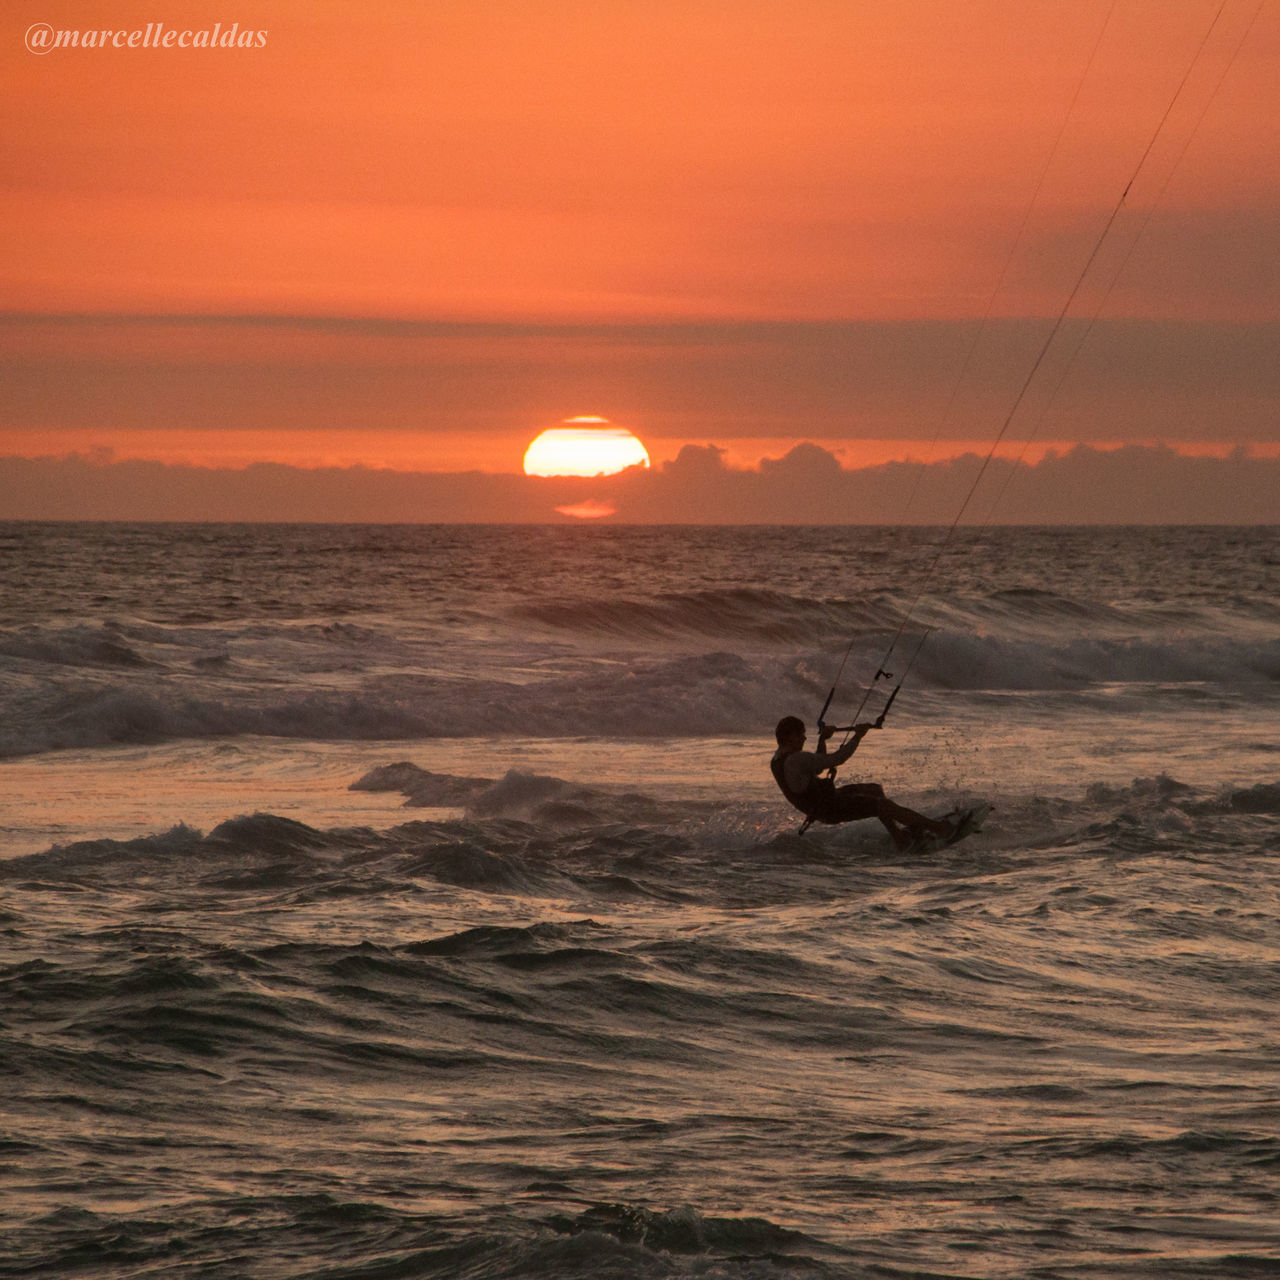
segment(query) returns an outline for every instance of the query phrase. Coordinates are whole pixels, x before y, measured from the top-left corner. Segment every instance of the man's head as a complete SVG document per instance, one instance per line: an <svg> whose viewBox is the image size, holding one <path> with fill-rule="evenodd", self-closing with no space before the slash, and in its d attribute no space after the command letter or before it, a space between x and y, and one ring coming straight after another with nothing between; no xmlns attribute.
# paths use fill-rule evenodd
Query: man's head
<svg viewBox="0 0 1280 1280"><path fill-rule="evenodd" d="M795 716L785 716L778 723L776 727L776 738L779 746L795 746L803 743L806 733L804 722Z"/></svg>

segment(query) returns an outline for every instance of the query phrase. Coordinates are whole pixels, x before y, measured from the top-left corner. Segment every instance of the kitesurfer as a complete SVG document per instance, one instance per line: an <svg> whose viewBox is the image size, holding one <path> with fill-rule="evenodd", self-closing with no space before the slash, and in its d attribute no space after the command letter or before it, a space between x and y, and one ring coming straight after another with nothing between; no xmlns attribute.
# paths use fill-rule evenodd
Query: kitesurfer
<svg viewBox="0 0 1280 1280"><path fill-rule="evenodd" d="M806 726L797 716L785 716L776 726L778 749L769 763L774 777L785 798L810 819L831 826L875 817L882 823L899 849L905 849L926 832L945 840L955 829L946 820L934 820L888 799L879 783L848 784L838 787L824 775L849 759L873 724L855 725L847 742L831 754L826 751L826 739L837 730L832 726L821 726L816 751L805 751Z"/></svg>

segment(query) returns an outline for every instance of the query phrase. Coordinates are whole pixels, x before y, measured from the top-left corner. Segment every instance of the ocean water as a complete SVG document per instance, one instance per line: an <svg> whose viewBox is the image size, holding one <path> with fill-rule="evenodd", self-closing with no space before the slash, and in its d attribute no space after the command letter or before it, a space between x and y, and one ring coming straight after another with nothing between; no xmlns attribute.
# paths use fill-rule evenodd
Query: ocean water
<svg viewBox="0 0 1280 1280"><path fill-rule="evenodd" d="M414 1280L418 1277L1257 1277L1280 1271L1280 529L994 529L983 531L791 528L0 525L0 1276ZM832 715L847 724L906 613L910 615L863 716L906 674L891 714L842 771L932 814L981 797L995 806L981 834L930 855L902 856L875 822L800 834L766 767L780 714L815 718L848 652Z"/></svg>

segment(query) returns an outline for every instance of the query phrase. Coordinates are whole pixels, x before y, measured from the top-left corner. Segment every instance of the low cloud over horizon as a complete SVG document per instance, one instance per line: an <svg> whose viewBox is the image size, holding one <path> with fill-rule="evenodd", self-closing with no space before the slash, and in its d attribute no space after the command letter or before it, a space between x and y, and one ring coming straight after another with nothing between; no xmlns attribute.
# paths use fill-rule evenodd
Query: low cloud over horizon
<svg viewBox="0 0 1280 1280"><path fill-rule="evenodd" d="M1280 524L1280 457L1255 457L1243 446L1227 457L1188 456L1162 445L1101 450L1083 444L1032 463L969 454L933 463L903 461L847 470L830 451L808 441L753 468L731 468L718 445L687 445L663 467L594 478L542 478L478 472L435 473L335 467L308 469L270 462L223 469L73 454L63 458L0 457L0 520L382 523L578 523L585 511L611 523L770 524L950 524L962 512L962 524Z"/></svg>

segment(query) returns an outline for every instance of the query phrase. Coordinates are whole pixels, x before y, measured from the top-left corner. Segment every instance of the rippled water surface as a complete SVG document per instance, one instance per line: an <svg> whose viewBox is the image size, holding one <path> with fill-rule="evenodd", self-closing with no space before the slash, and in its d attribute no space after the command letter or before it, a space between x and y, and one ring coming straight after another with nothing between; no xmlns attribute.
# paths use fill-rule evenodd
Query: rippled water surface
<svg viewBox="0 0 1280 1280"><path fill-rule="evenodd" d="M982 796L996 805L982 832L940 853L903 858L873 823L800 835L766 773L772 723L785 710L815 715L849 639L859 678L838 697L848 715L909 597L918 532L868 531L851 560L832 553L826 530L572 530L526 531L5 526L0 654L0 774L11 802L0 822L0 1056L6 1092L0 1148L0 1276L385 1277L1254 1277L1275 1273L1280 1250L1280 796L1275 532L1219 530L1005 531L974 543L906 628L934 627L888 722L849 765L930 813Z"/></svg>

